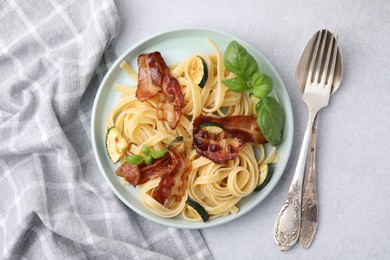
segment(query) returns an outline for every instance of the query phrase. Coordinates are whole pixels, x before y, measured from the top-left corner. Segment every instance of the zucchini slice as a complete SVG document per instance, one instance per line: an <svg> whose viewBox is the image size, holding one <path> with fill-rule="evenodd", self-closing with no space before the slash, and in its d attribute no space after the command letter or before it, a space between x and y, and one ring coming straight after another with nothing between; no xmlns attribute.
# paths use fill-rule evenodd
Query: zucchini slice
<svg viewBox="0 0 390 260"><path fill-rule="evenodd" d="M204 222L206 222L209 218L208 212L197 202L189 197L187 198L186 204L194 209L201 217Z"/></svg>
<svg viewBox="0 0 390 260"><path fill-rule="evenodd" d="M126 141L122 136L119 130L114 126L107 131L106 138L106 148L108 155L112 161L113 163L117 163L123 155L128 145Z"/></svg>
<svg viewBox="0 0 390 260"><path fill-rule="evenodd" d="M221 133L224 129L223 126L215 122L206 122L199 125L199 128L213 134L217 134Z"/></svg>
<svg viewBox="0 0 390 260"><path fill-rule="evenodd" d="M267 164L263 164L265 165L261 165L259 171L260 169L260 176L259 181L257 185L257 186L254 191L259 191L265 187L269 182L271 180L272 174L272 168Z"/></svg>
<svg viewBox="0 0 390 260"><path fill-rule="evenodd" d="M184 140L183 136L179 136L177 137L170 142L166 149L168 150L174 146L175 144Z"/></svg>
<svg viewBox="0 0 390 260"><path fill-rule="evenodd" d="M207 64L201 57L197 56L192 60L189 71L190 78L191 77L195 84L199 85L199 87L203 88L205 85L208 78L208 69Z"/></svg>

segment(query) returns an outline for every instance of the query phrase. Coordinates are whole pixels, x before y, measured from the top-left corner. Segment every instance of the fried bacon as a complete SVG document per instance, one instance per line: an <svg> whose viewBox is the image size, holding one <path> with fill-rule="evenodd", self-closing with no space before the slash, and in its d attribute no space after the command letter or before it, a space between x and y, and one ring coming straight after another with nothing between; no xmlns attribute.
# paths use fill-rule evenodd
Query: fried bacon
<svg viewBox="0 0 390 260"><path fill-rule="evenodd" d="M249 116L229 116L220 118L207 116L200 116L193 121L193 146L199 154L211 160L216 163L222 163L235 158L239 152L244 146L246 142L251 142L261 144L266 142L266 140L262 134L257 124L255 117ZM223 131L219 133L211 133L198 126L208 122L217 123L223 128Z"/></svg>
<svg viewBox="0 0 390 260"><path fill-rule="evenodd" d="M175 166L173 170L166 174L162 175L161 180L158 186L154 189L152 193L152 197L161 204L168 208L170 208L175 202L180 201L185 194L187 186L187 177L192 168L192 165L189 159L182 153L177 153L175 156L177 157Z"/></svg>
<svg viewBox="0 0 390 260"><path fill-rule="evenodd" d="M139 69L138 74L138 83L136 93L136 98L142 102L146 101L158 95L159 95L159 101L157 105L157 116L159 120L167 121L172 129L175 129L179 121L182 114L182 104L184 100L184 97L181 91L180 86L176 78L175 78L170 75L170 71L164 60L159 52L155 52L151 53L138 55L138 65Z"/></svg>
<svg viewBox="0 0 390 260"><path fill-rule="evenodd" d="M171 152L166 155L158 160L156 160L153 164L149 165L143 163L139 165L133 165L126 162L121 165L116 171L116 175L123 177L127 181L135 187L139 185L143 184L150 180L170 172L173 168L175 166L174 157L172 156L173 152Z"/></svg>
<svg viewBox="0 0 390 260"><path fill-rule="evenodd" d="M188 158L186 158L185 154L174 147L175 148L170 149L165 156L155 161L150 166L143 163L139 165L132 165L126 162L121 165L116 171L116 175L121 176L135 187L157 177L161 177L158 187L155 188L152 193L152 197L165 207L170 208L175 201L180 201L181 197L185 195L187 184L187 177L190 171L192 165Z"/></svg>

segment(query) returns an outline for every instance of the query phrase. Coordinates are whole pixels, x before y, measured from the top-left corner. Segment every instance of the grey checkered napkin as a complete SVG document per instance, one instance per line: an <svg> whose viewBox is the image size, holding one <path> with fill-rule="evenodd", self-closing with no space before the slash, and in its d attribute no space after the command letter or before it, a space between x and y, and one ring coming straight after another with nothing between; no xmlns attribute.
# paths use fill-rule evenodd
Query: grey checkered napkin
<svg viewBox="0 0 390 260"><path fill-rule="evenodd" d="M212 257L199 231L182 230L165 227L142 218L123 205L109 189L98 170L91 148L90 135L90 117L93 100L102 77L113 60L110 45L118 30L119 19L113 0L67 1L54 0L26 1L0 1L0 188L0 259L61 259L65 258L82 259L88 258L149 259L208 259Z"/></svg>

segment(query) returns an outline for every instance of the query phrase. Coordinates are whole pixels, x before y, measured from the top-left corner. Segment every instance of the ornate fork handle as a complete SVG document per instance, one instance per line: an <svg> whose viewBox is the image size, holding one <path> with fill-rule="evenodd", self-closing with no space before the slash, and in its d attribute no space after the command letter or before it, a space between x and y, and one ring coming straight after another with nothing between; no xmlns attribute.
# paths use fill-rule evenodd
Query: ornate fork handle
<svg viewBox="0 0 390 260"><path fill-rule="evenodd" d="M316 134L318 122L318 118L319 114L318 113L313 123L312 132L311 143L308 161L303 185L302 206L301 224L300 237L300 243L303 247L307 249L311 244L317 228L318 220L318 214L316 186L316 167L315 163L316 157Z"/></svg>
<svg viewBox="0 0 390 260"><path fill-rule="evenodd" d="M306 160L311 131L315 117L318 111L311 109L309 115L309 117L300 152L295 172L288 194L276 220L274 230L274 237L277 247L281 250L287 250L296 243L300 233L301 219L302 186L304 174Z"/></svg>

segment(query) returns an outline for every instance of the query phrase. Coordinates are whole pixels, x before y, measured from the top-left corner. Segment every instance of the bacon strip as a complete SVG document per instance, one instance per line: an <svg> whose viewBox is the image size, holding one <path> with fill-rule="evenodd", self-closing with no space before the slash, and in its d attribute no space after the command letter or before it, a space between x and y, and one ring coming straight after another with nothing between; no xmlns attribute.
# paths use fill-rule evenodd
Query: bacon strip
<svg viewBox="0 0 390 260"><path fill-rule="evenodd" d="M159 120L167 121L172 129L175 129L179 121L182 114L182 104L184 100L184 97L181 91L180 86L176 78L175 78L170 75L170 71L164 60L159 52L155 52L151 53L138 55L138 64L139 68L138 77L138 83L136 93L136 98L142 102L146 101L158 95L159 95L159 101L157 105L157 116Z"/></svg>
<svg viewBox="0 0 390 260"><path fill-rule="evenodd" d="M143 163L140 165L133 165L126 162L121 165L116 171L116 175L123 177L127 181L135 187L139 185L143 184L152 179L156 178L160 176L168 173L172 170L175 165L174 158L172 155L173 152L169 152L163 157L155 161L153 164L149 165Z"/></svg>
<svg viewBox="0 0 390 260"><path fill-rule="evenodd" d="M201 116L195 120L198 125L207 122L212 122L220 124L223 128L233 136L242 139L247 142L251 142L261 144L267 142L265 138L262 134L258 125L256 121L256 117L250 116L230 116L218 118L218 117L205 116Z"/></svg>
<svg viewBox="0 0 390 260"><path fill-rule="evenodd" d="M156 96L161 90L161 86L163 81L163 74L165 73L164 68L161 64L165 65L165 63L162 59L161 55L154 53L149 54L142 54L138 56L138 68L139 66L138 75L138 83L136 93L136 98L142 102L152 98Z"/></svg>
<svg viewBox="0 0 390 260"><path fill-rule="evenodd" d="M251 142L261 144L267 142L257 125L256 118L251 116L231 116L219 118L207 116L202 116L195 119L193 123L193 145L198 153L216 163L222 163L235 158L239 152L244 146L246 142ZM223 127L223 131L217 134L211 133L199 127L202 123L211 122L219 124Z"/></svg>
<svg viewBox="0 0 390 260"><path fill-rule="evenodd" d="M192 165L188 158L181 152L174 148L171 148L165 156L155 161L150 166L143 163L140 165L132 165L126 162L121 165L116 171L116 175L120 176L124 178L135 187L138 185L145 183L150 180L161 176L161 180L158 186L152 191L152 197L167 208L171 207L175 201L180 201L181 197L185 195L187 184L187 177L191 169Z"/></svg>
<svg viewBox="0 0 390 260"><path fill-rule="evenodd" d="M180 201L185 194L187 185L187 177L192 168L192 165L190 161L186 156L181 153L178 153L177 163L172 171L162 176L161 180L157 188L154 189L152 193L152 197L161 204L168 208L170 208L175 202Z"/></svg>

